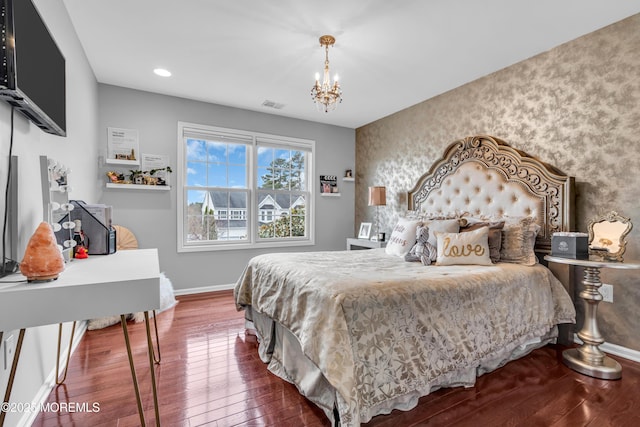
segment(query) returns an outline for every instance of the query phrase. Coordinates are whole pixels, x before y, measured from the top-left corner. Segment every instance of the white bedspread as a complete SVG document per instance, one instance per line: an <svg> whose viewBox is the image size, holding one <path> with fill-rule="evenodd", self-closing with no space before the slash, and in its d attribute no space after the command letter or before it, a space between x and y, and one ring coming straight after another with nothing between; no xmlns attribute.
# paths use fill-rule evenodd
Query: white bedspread
<svg viewBox="0 0 640 427"><path fill-rule="evenodd" d="M460 372L481 366L485 362L508 356L517 347L536 337L545 336L557 323L575 323L575 310L568 294L548 269L540 265L530 267L511 264L499 264L492 266L425 266L385 254L382 250L266 254L255 257L248 264L234 291L238 309L249 306L279 322L297 337L303 352L319 369L336 391L335 399L342 425L359 425L377 414L390 411L403 396L424 395L443 384L472 385L476 378L458 378Z"/></svg>

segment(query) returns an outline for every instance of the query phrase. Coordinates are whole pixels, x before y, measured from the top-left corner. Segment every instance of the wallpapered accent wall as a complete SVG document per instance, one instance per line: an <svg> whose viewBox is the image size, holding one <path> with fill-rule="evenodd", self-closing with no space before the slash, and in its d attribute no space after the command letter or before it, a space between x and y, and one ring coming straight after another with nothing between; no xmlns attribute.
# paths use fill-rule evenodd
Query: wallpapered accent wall
<svg viewBox="0 0 640 427"><path fill-rule="evenodd" d="M631 218L636 225L628 237L627 259L640 259L640 118L640 14L638 14L399 112L356 130L356 227L363 221L374 221L375 210L367 206L367 186L382 185L387 186L387 206L380 209L381 230L390 232L396 220L407 208L406 193L435 160L439 159L448 145L455 140L475 134L494 135L575 177L577 190L576 222L578 231L586 231L588 222L598 214L613 210ZM640 272L631 270L623 272L603 270L603 282L614 284L614 304L602 303L598 309L601 329L606 341L640 351ZM583 311L580 302L576 309Z"/></svg>

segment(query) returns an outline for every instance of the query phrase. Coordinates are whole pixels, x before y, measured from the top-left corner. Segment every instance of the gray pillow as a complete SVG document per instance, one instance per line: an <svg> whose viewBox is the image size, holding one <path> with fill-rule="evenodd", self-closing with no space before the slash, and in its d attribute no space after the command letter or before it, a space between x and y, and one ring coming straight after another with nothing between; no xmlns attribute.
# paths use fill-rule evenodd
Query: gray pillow
<svg viewBox="0 0 640 427"><path fill-rule="evenodd" d="M476 230L484 226L489 228L488 242L490 254L490 256L492 263L496 263L500 261L500 254L502 243L502 230L505 225L505 221L496 221L494 222L479 222L471 223L464 227L460 227L460 232L467 232Z"/></svg>
<svg viewBox="0 0 640 427"><path fill-rule="evenodd" d="M538 231L540 230L540 226L536 223L534 218L530 217L525 217L513 222L507 222L502 231L502 238L500 254L500 261L503 262L527 265L535 265L538 261L534 251L535 243Z"/></svg>

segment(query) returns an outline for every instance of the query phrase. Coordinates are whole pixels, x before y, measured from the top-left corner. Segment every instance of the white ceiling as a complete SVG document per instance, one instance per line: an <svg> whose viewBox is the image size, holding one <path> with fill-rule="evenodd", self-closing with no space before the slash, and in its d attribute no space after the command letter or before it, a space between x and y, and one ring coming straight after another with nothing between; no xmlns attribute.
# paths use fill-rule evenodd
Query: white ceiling
<svg viewBox="0 0 640 427"><path fill-rule="evenodd" d="M98 82L352 128L359 127L639 12L640 2L636 0L340 0L311 1L300 0L63 0ZM344 101L335 112L317 112L310 95L315 73L323 71L324 51L317 40L322 34L333 34L338 41L329 51L331 74L339 73ZM158 77L151 72L156 67L166 68L174 74L168 78ZM281 110L263 107L264 100L285 104Z"/></svg>

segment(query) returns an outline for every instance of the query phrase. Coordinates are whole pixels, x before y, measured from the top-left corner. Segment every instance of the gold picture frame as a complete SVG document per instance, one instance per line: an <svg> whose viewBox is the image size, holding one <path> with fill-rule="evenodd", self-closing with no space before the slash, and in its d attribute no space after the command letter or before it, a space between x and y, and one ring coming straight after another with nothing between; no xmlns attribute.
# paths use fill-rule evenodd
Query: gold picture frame
<svg viewBox="0 0 640 427"><path fill-rule="evenodd" d="M626 237L632 229L632 224L629 218L619 215L615 210L593 219L588 225L589 237L589 253L610 261L623 261L623 255L626 249Z"/></svg>

